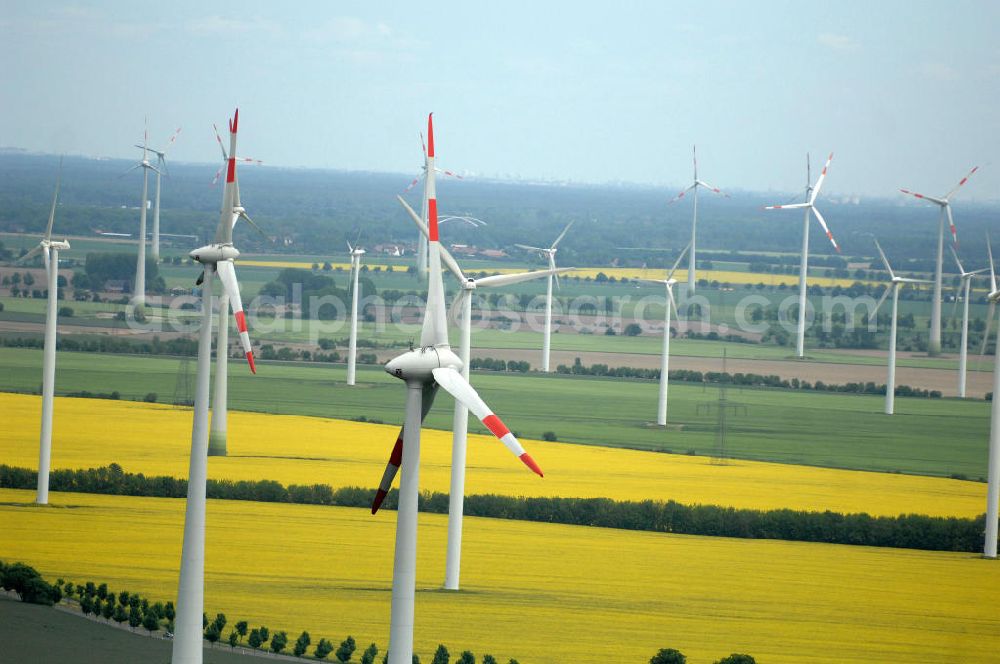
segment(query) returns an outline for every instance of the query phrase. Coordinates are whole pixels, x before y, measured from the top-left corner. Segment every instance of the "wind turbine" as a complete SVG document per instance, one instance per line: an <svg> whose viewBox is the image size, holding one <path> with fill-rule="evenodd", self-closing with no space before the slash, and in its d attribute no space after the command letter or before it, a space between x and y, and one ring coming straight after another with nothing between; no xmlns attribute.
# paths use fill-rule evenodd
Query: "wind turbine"
<svg viewBox="0 0 1000 664"><path fill-rule="evenodd" d="M961 399L966 397L968 328L971 281L979 274L987 271L987 268L968 272L965 271L953 247L949 247L958 268L960 276L960 284L956 292L956 297L962 291L963 305L963 312L959 368L959 380L958 395Z"/></svg>
<svg viewBox="0 0 1000 664"><path fill-rule="evenodd" d="M240 254L233 245L232 234L234 223L241 215L236 177L236 147L238 120L238 108L230 124L230 147L224 200L214 242L191 252L190 257L204 266L198 282L201 286L201 326L199 334L197 375L187 496L174 637L171 664L199 664L203 661L202 624L204 601L205 515L206 507L209 389L211 354L212 310L212 289L215 273L219 275L223 288L235 306L241 306L238 283L233 262ZM236 313L237 325L242 337L246 330L244 313L240 308ZM251 371L255 373L253 354L251 350L246 355Z"/></svg>
<svg viewBox="0 0 1000 664"><path fill-rule="evenodd" d="M693 190L693 217L690 247L687 290L689 294L695 292L696 276L696 237L698 206L698 188L702 187L715 193L720 194L728 198L728 194L724 194L720 189L698 179L697 165L696 146L693 146L693 183L681 192L667 204L669 205L682 199L688 192Z"/></svg>
<svg viewBox="0 0 1000 664"><path fill-rule="evenodd" d="M52 241L52 231L61 179L62 162L60 159L60 167L45 235L36 247L20 258L18 262L24 263L40 253L42 254L48 280L46 319L44 338L42 388L42 409L36 503L42 505L48 504L53 409L54 403L54 388L56 353L57 309L58 297L58 251L71 249L68 241Z"/></svg>
<svg viewBox="0 0 1000 664"><path fill-rule="evenodd" d="M671 309L678 309L673 293L673 286L678 282L673 276L684 256L693 246L690 242L680 254L667 275L666 280L660 280L642 279L650 283L664 284L666 288L665 318L663 344L661 364L657 421L658 426L666 426L667 420L668 376L669 366L669 349L671 329Z"/></svg>
<svg viewBox="0 0 1000 664"><path fill-rule="evenodd" d="M147 149L157 156L156 186L153 219L151 254L154 261L159 262L159 228L160 206L161 178L163 173L167 171L165 157L166 151L170 149L176 140L182 128L178 128L168 141L166 147L161 151L150 148ZM136 144L135 147L142 148L146 148L146 146Z"/></svg>
<svg viewBox="0 0 1000 664"><path fill-rule="evenodd" d="M411 191L423 178L424 182L421 218L426 221L428 217L427 192L426 178L429 171L428 151L422 132L420 135L424 160L421 174L412 180L403 192L405 194ZM417 266L418 274L422 277L427 277L428 241L421 233L418 237L417 254ZM458 179L464 179L463 176L448 170L437 168L435 172ZM451 219L451 217L444 217L439 220L439 224Z"/></svg>
<svg viewBox="0 0 1000 664"><path fill-rule="evenodd" d="M394 561L388 664L412 664L416 559L417 515L419 480L419 458L422 420L429 408L439 386L467 407L526 465L541 476L541 470L499 418L491 411L461 373L465 363L452 351L448 340L442 276L434 170L434 145L432 115L428 116L428 164L426 184L428 211L429 274L427 299L420 339L420 346L393 359L385 365L386 372L404 381L406 385L405 424L395 444L372 508L373 514L379 508L398 469L402 469L399 493Z"/></svg>
<svg viewBox="0 0 1000 664"><path fill-rule="evenodd" d="M768 206L763 209L804 209L803 233L799 282L798 324L796 342L796 357L804 359L804 346L805 322L807 303L807 280L809 236L809 224L811 213L816 215L817 220L836 251L840 254L840 249L815 203L826 177L833 156L831 152L814 187L810 185L811 177L808 153L807 157L807 180L806 195L807 199L805 203Z"/></svg>
<svg viewBox="0 0 1000 664"><path fill-rule="evenodd" d="M228 157L227 152L220 135L217 127L213 122L213 128L222 156L222 164L215 174L212 181L213 186L218 183L224 172L228 167ZM249 157L238 157L237 160L244 163L256 165L262 165L263 161Z"/></svg>
<svg viewBox="0 0 1000 664"><path fill-rule="evenodd" d="M946 217L948 222L953 239L953 243L957 246L957 230L954 223L950 205L950 199L968 180L978 169L977 165L950 191L945 196L938 198L918 193L905 189L899 189L903 193L930 202L938 206L940 210L939 227L937 246L929 344L928 351L930 355L936 355L940 353L941 347L941 314L944 226Z"/></svg>
<svg viewBox="0 0 1000 664"><path fill-rule="evenodd" d="M544 337L543 342L542 372L550 372L550 350L553 282L553 277L559 285L559 278L556 272L555 257L558 245L573 224L572 220L564 229L549 248L542 248L519 244L514 245L518 247L530 251L536 252L542 256L547 257L550 274L547 281Z"/></svg>
<svg viewBox="0 0 1000 664"><path fill-rule="evenodd" d="M892 303L891 326L888 355L888 373L886 387L885 412L888 416L894 414L894 399L896 352L898 302L898 294L901 287L906 284L914 284L931 283L930 281L917 279L899 277L895 275L879 243L875 239L875 245L879 252L882 261L890 277L890 284L883 293L871 316L877 316L877 312L891 291L893 298Z"/></svg>
<svg viewBox="0 0 1000 664"><path fill-rule="evenodd" d="M353 247L348 241L348 246L350 254L352 275L352 302L347 373L347 385L355 385L357 345L358 289L359 274L361 265L361 257L367 252L359 247Z"/></svg>
<svg viewBox="0 0 1000 664"><path fill-rule="evenodd" d="M453 423L453 439L446 566L444 588L450 590L458 590L461 564L462 522L463 517L468 421L468 408L460 401L456 400ZM449 252L442 246L440 251L443 262L459 282L461 288L452 307L460 312L460 358L463 364L461 371L463 377L468 381L471 353L471 334L472 296L480 288L493 288L511 285L574 269L570 268L490 276L477 279L466 276ZM429 238L429 231L418 215L402 198L397 198L423 234Z"/></svg>
<svg viewBox="0 0 1000 664"><path fill-rule="evenodd" d="M144 138L143 143L140 147L143 151L142 160L126 172L126 174L138 168L143 168L143 181L140 217L140 226L138 238L138 250L136 276L132 302L138 306L143 305L145 300L145 281L146 227L148 196L148 172L152 170L159 175L160 171L149 163L148 132L148 126L144 131Z"/></svg>
<svg viewBox="0 0 1000 664"><path fill-rule="evenodd" d="M211 421L208 450L208 456L227 456L228 406L228 372L229 330L228 315L231 306L234 313L241 344L245 354L252 358L252 350L246 326L245 315L238 287L233 297L225 287L218 298L219 329L217 334L215 379L214 390L212 398ZM226 206L225 196L230 195L235 199L228 202L233 211L233 229L241 218L266 239L266 235L249 216L242 205L238 178L235 174L231 193L224 192L224 204Z"/></svg>
<svg viewBox="0 0 1000 664"><path fill-rule="evenodd" d="M993 384L993 398L991 404L991 422L989 448L987 505L985 531L984 556L994 560L997 556L998 516L1000 496L1000 397L1000 340L995 345ZM987 326L983 343L983 353L989 338L991 325L996 314L996 306L1000 298L989 236L987 235L987 246L989 259L990 287Z"/></svg>

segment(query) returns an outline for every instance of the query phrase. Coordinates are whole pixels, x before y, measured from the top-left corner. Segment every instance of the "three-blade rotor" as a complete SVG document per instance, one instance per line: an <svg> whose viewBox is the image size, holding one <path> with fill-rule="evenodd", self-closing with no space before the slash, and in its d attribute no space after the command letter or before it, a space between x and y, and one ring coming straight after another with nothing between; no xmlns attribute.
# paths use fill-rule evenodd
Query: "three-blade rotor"
<svg viewBox="0 0 1000 664"><path fill-rule="evenodd" d="M900 277L895 274L877 238L874 243L879 253L881 260L887 271L890 277L890 281L889 285L884 291L871 315L875 316L882 305L892 290L899 288L906 284L929 284L934 282L929 280Z"/></svg>
<svg viewBox="0 0 1000 664"><path fill-rule="evenodd" d="M426 188L427 208L427 223L398 195L397 199L428 239L429 256L427 297L421 332L421 348L412 350L390 361L385 367L388 372L406 380L423 384L420 420L426 415L439 385L478 417L489 430L532 471L542 476L541 470L502 421L493 413L461 373L462 361L451 350L448 339L443 280L441 265L443 260L463 285L468 281L458 265L440 243L436 190L433 114L428 116ZM372 504L373 514L379 509L402 463L404 434L401 429ZM438 366L431 366L428 373L428 358ZM416 413L408 413L408 418Z"/></svg>
<svg viewBox="0 0 1000 664"><path fill-rule="evenodd" d="M930 202L940 207L946 215L949 225L949 229L952 235L954 246L958 245L957 231L951 211L950 200L968 181L973 174L978 170L979 166L975 166L947 194L942 197L935 197L901 188L901 192L918 199Z"/></svg>
<svg viewBox="0 0 1000 664"><path fill-rule="evenodd" d="M831 244L838 253L841 251L828 226L825 219L815 204L827 175L829 167L834 153L830 153L819 177L815 185L810 188L807 202L802 203L766 206L764 210L785 209L805 209L814 214L817 220Z"/></svg>

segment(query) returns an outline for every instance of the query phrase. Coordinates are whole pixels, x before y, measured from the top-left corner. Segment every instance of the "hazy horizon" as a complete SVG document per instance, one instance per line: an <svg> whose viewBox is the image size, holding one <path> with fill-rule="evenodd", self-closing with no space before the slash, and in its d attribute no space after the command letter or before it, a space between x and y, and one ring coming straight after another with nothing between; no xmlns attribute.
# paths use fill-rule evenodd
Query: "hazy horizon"
<svg viewBox="0 0 1000 664"><path fill-rule="evenodd" d="M133 158L148 114L151 145L161 147L178 126L184 128L169 156L178 162L213 163L219 158L211 123L223 126L236 105L241 106L241 152L276 167L415 174L421 164L419 136L429 111L435 111L439 161L444 167L490 179L663 187L668 197L691 180L691 144L698 144L700 177L728 191L795 193L805 185L805 152L811 152L814 180L828 152L835 153L825 191L830 196L893 198L901 186L936 196L949 191L975 164L981 167L959 196L967 201L996 201L1000 180L991 158L1000 148L1000 121L992 111L1000 99L1000 51L989 31L1000 20L1000 5L971 1L941 6L930 3L842 3L834 7L801 7L792 2L745 6L712 1L689 11L686 6L636 3L597 9L562 3L540 6L517 2L495 7L451 5L416 12L411 4L350 2L279 7L260 2L226 4L207 14L193 2L142 8L119 1L85 4L11 2L0 20L1 50L10 64L0 78L14 103L0 108L0 145L44 153Z"/></svg>

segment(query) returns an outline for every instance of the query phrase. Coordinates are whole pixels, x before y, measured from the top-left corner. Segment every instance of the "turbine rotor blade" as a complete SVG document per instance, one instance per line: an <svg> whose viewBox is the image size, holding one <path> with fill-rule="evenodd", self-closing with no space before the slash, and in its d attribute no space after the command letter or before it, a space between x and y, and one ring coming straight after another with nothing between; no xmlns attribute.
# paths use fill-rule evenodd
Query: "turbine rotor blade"
<svg viewBox="0 0 1000 664"><path fill-rule="evenodd" d="M57 203L61 182L61 176L63 161L61 156L57 176L57 180L52 202L51 208L45 235L45 240L50 242Z"/></svg>
<svg viewBox="0 0 1000 664"><path fill-rule="evenodd" d="M966 275L965 271L953 246L949 246L949 249L955 261L961 275Z"/></svg>
<svg viewBox="0 0 1000 664"><path fill-rule="evenodd" d="M668 280L673 278L673 275L682 261L684 257L690 249L691 245L690 241L681 252L670 270L667 275Z"/></svg>
<svg viewBox="0 0 1000 664"><path fill-rule="evenodd" d="M393 481L398 472L402 462L402 449L404 428L401 427L375 496L372 503L371 514L377 513L390 489ZM437 384L432 382L425 385L422 394L421 422L423 422L433 403L437 390Z"/></svg>
<svg viewBox="0 0 1000 664"><path fill-rule="evenodd" d="M426 189L428 229L428 288L423 322L421 332L421 343L423 347L448 345L447 324L447 315L441 269L441 247L439 239L438 212L436 193L436 179L434 167L435 148L433 129L433 114L428 115L428 169L426 177Z"/></svg>
<svg viewBox="0 0 1000 664"><path fill-rule="evenodd" d="M729 198L729 194L722 192L719 188L712 185L704 181L700 180L696 180L696 184L697 184L712 192L723 196Z"/></svg>
<svg viewBox="0 0 1000 664"><path fill-rule="evenodd" d="M43 251L43 245L39 244L34 247L28 252L16 260L14 264L22 264L26 263L33 258Z"/></svg>
<svg viewBox="0 0 1000 664"><path fill-rule="evenodd" d="M216 125L213 122L213 128L215 135L217 141L221 152L223 161L228 161L228 156L224 145Z"/></svg>
<svg viewBox="0 0 1000 664"><path fill-rule="evenodd" d="M675 312L678 312L679 310L678 306L673 294L673 285L668 283L666 286L666 290L669 300L672 305ZM665 333L669 335L669 330L666 330Z"/></svg>
<svg viewBox="0 0 1000 664"><path fill-rule="evenodd" d="M953 239L953 245L958 247L957 229L954 222L952 214L950 205L946 205L944 208L946 212L948 220L949 225L949 229L952 235Z"/></svg>
<svg viewBox="0 0 1000 664"><path fill-rule="evenodd" d="M989 262L989 267L991 283L991 293L997 292L997 287L996 274L992 252L991 247L991 242L988 232L987 234L986 241L987 245Z"/></svg>
<svg viewBox="0 0 1000 664"><path fill-rule="evenodd" d="M841 253L840 248L829 229L825 220L817 207L810 207L824 231L827 237L833 246L837 253Z"/></svg>
<svg viewBox="0 0 1000 664"><path fill-rule="evenodd" d="M877 322L877 313L881 306L884 302L888 296L893 287L890 283L886 288L882 295L878 301L875 308L872 312L871 316L876 318Z"/></svg>
<svg viewBox="0 0 1000 664"><path fill-rule="evenodd" d="M127 175L133 171L137 169L142 167L144 165L141 163L137 163L137 164L128 169L116 177L121 178Z"/></svg>
<svg viewBox="0 0 1000 664"><path fill-rule="evenodd" d="M681 191L681 192L669 201L668 201L667 205L670 205L680 200L685 196L687 192L693 189L697 186L697 183L694 183Z"/></svg>
<svg viewBox="0 0 1000 664"><path fill-rule="evenodd" d="M562 232L556 239L551 246L550 249L555 249L571 227L574 222L572 221L567 225Z"/></svg>
<svg viewBox="0 0 1000 664"><path fill-rule="evenodd" d="M560 274L574 270L576 268L557 268L554 270L540 270L529 272L510 274L494 275L475 280L477 288L496 287L500 287L542 278L551 275Z"/></svg>
<svg viewBox="0 0 1000 664"><path fill-rule="evenodd" d="M271 241L271 238L267 236L265 232L255 223L245 211L241 211L236 218L237 219L241 218L247 222L263 239L269 242Z"/></svg>
<svg viewBox="0 0 1000 664"><path fill-rule="evenodd" d="M246 318L242 303L239 287L236 276L234 264L231 260L217 262L216 269L230 302L233 311L240 340L247 360L252 373L256 373L254 358L246 323ZM219 325L226 324L223 320Z"/></svg>
<svg viewBox="0 0 1000 664"><path fill-rule="evenodd" d="M946 201L950 199L962 186L964 186L971 176L978 170L979 166L974 166L969 172L966 176L962 178L956 186L945 195L944 200Z"/></svg>
<svg viewBox="0 0 1000 664"><path fill-rule="evenodd" d="M795 204L789 204L769 206L764 207L765 210L784 209L799 209L812 207L812 203L797 203Z"/></svg>
<svg viewBox="0 0 1000 664"><path fill-rule="evenodd" d="M945 205L946 201L933 197L915 192L905 189L899 189L903 193L912 196L918 199L925 200L936 204L941 206Z"/></svg>
<svg viewBox="0 0 1000 664"><path fill-rule="evenodd" d="M486 404L465 378L456 370L452 368L437 368L432 371L436 383L465 406L516 456L529 468L541 477L545 476L537 464L526 452L518 440Z"/></svg>
<svg viewBox="0 0 1000 664"><path fill-rule="evenodd" d="M828 169L832 160L833 154L832 151L829 155L827 160L815 185L813 186L809 201L810 204L814 203L822 187L827 175Z"/></svg>
<svg viewBox="0 0 1000 664"><path fill-rule="evenodd" d="M559 274L556 270L555 259L554 252L550 251L548 253L549 271L552 272L555 278L556 286L558 290L561 290L561 284Z"/></svg>
<svg viewBox="0 0 1000 664"><path fill-rule="evenodd" d="M895 276L885 254L880 245L877 239L874 242L883 263L891 279L895 279Z"/></svg>
<svg viewBox="0 0 1000 664"><path fill-rule="evenodd" d="M441 258L445 265L461 283L465 283L467 279L460 267L450 253L442 246L440 248ZM429 233L426 225L420 217L406 201L401 196L397 195L397 199L407 212L413 221L424 236L429 239Z"/></svg>

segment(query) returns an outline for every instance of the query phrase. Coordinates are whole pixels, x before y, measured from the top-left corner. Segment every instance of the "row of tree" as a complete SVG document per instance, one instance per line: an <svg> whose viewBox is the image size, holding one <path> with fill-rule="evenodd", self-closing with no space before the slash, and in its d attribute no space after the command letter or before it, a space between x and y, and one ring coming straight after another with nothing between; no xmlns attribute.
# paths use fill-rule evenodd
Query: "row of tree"
<svg viewBox="0 0 1000 664"><path fill-rule="evenodd" d="M650 660L650 664L686 664L687 660L686 656L676 649L669 648L659 650ZM738 653L734 653L715 661L715 664L757 664L755 659L752 655Z"/></svg>
<svg viewBox="0 0 1000 664"><path fill-rule="evenodd" d="M59 578L54 585L49 583L33 568L21 562L6 564L0 560L0 588L17 593L21 601L52 606L64 600L76 602L84 615L123 625L127 623L132 630L141 627L151 635L163 629L170 633L174 631L175 608L173 602L152 602L136 593L125 590L118 592L109 589L108 584L89 581L79 584ZM232 648L244 644L255 650L266 649L277 655L289 650L289 637L286 631L272 631L265 625L251 628L246 620L235 622L224 641ZM303 631L290 646L290 653L297 657L309 656L323 661L332 653L337 661L345 664L350 663L357 649L356 639L349 635L337 646L327 639L321 638L314 643L308 631ZM203 614L203 638L213 646L221 641L229 620L224 613L219 613L210 621L207 614ZM375 664L380 649L372 642L360 655L359 664ZM450 658L448 650L444 645L439 645L431 664L449 664ZM465 650L456 664L475 664L476 660L471 651ZM482 664L497 664L497 659L487 653L481 660ZM518 664L516 659L510 659L508 664ZM419 657L414 655L414 662L419 664ZM313 645L313 651L310 656L307 650Z"/></svg>
<svg viewBox="0 0 1000 664"><path fill-rule="evenodd" d="M935 517L924 515L872 516L866 513L809 512L786 509L758 510L709 505L685 505L672 500L619 501L601 498L518 497L488 494L466 496L464 514L471 516L683 534L761 539L770 539L917 549L974 552L981 550L985 525L985 514L975 518ZM373 489L354 487L334 488L324 484L285 486L273 480L207 480L208 498L369 508L375 493ZM187 480L170 477L128 473L115 463L106 467L75 470L53 470L50 474L50 488L54 491L179 498L187 496ZM36 486L36 471L0 464L0 488L31 489ZM450 507L447 493L423 492L419 510L445 515ZM393 489L385 500L384 507L395 510L398 493Z"/></svg>
<svg viewBox="0 0 1000 664"><path fill-rule="evenodd" d="M843 384L826 383L818 380L814 383L796 378L783 379L776 375L770 374L716 372L679 369L669 371L668 376L671 381L696 383L725 384L741 387L759 387L781 389L822 391L859 394L886 395L886 385L872 382L851 382ZM613 367L603 364L583 365L580 358L576 358L573 366L557 365L557 372L564 374L654 380L659 380L661 371L657 368ZM942 398L942 393L937 390L926 390L905 385L897 385L894 393L898 396L933 398Z"/></svg>
<svg viewBox="0 0 1000 664"><path fill-rule="evenodd" d="M497 359L488 357L484 358L472 358L470 361L470 370L482 370L504 372L509 372L526 373L530 371L530 364L526 361L521 361Z"/></svg>

